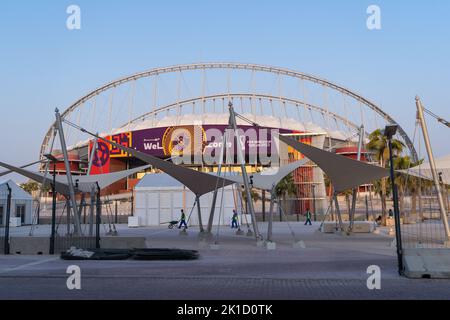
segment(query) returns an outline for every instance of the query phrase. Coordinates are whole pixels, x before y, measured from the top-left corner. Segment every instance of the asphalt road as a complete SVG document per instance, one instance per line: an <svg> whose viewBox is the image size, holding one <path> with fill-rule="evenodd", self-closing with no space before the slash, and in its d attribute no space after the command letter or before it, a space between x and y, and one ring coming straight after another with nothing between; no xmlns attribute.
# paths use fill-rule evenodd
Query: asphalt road
<svg viewBox="0 0 450 320"><path fill-rule="evenodd" d="M146 234L148 247L176 247L200 250L201 259L193 261L66 261L50 256L0 256L0 299L169 299L186 300L209 299L249 299L253 300L272 299L292 300L307 299L450 299L450 280L412 280L398 276L394 249L389 246L392 239L384 235L367 234L347 236L323 234L316 232L318 226L306 227L301 224L293 224L297 240L303 240L306 245L304 249L292 248L293 240L286 224L276 224L274 232L278 249L272 252L257 246L253 238L242 236L236 237L231 230L222 230L219 239L220 249L216 250L200 245L195 230L190 229L187 237L178 236L178 230L168 231L162 228L152 228L133 230L123 228L119 230L121 234L128 235L132 233ZM69 275L66 271L69 265L78 265L81 271L81 290L69 290L66 284ZM369 276L367 269L371 264L381 268L381 290L369 290L366 283Z"/></svg>

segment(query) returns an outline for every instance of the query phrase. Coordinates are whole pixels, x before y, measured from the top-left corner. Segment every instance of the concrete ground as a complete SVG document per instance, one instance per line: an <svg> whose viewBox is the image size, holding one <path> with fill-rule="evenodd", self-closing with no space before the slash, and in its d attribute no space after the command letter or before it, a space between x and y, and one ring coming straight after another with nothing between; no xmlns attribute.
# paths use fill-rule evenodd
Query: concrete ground
<svg viewBox="0 0 450 320"><path fill-rule="evenodd" d="M277 249L272 252L257 246L254 238L236 235L228 227L221 227L218 242L220 246L218 251L199 243L196 228L189 228L187 236L180 236L178 230L168 230L166 226L149 228L129 229L123 225L117 227L121 236L137 235L146 237L148 247L163 248L182 248L199 250L201 257L195 261L64 261L52 256L0 256L0 299L174 299L185 300L208 299L249 299L253 300L274 299L450 299L450 280L411 280L398 276L395 249L390 246L392 238L386 235L386 229L377 234L357 234L349 236L318 233L318 223L310 227L299 223L290 223L297 239L304 241L306 248L292 248L293 240L289 226L285 223L275 223L274 232ZM81 269L81 290L69 290L66 285L67 277L66 270L69 265L78 265ZM366 283L368 278L367 269L371 264L381 267L381 290L368 290ZM36 235L48 234L48 226L39 226L35 231ZM12 230L12 235L28 234L29 227ZM259 223L261 230L266 230L266 224Z"/></svg>

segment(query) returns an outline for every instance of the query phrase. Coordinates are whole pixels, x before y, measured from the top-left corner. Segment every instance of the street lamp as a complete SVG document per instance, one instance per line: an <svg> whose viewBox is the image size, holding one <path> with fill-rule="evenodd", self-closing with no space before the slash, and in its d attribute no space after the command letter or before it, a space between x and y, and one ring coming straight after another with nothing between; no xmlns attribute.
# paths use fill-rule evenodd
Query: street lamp
<svg viewBox="0 0 450 320"><path fill-rule="evenodd" d="M53 175L52 188L52 211L51 232L49 254L53 255L55 250L55 239L56 217L56 164L59 160L57 158L50 154L45 154L44 157L46 157L53 166L52 175Z"/></svg>
<svg viewBox="0 0 450 320"><path fill-rule="evenodd" d="M400 275L404 274L403 273L403 258L401 233L400 218L399 206L398 195L397 187L395 182L394 167L393 155L392 144L392 138L396 133L399 125L387 125L384 130L383 135L387 138L388 142L389 151L390 171L390 176L392 188L394 208L395 225L396 235L397 252L398 264L398 270Z"/></svg>

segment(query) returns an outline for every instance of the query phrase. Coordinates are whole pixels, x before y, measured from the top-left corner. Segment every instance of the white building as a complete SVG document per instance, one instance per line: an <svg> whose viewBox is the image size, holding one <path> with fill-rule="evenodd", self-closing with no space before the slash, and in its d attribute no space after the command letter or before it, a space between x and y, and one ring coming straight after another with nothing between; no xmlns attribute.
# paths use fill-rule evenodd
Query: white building
<svg viewBox="0 0 450 320"><path fill-rule="evenodd" d="M198 225L198 216L197 207L191 210L195 202L195 195L188 189L179 182L167 174L146 174L134 188L135 196L135 215L139 221L139 226L155 226L179 220L181 216L181 209L183 209L188 219L190 214L189 225ZM238 208L238 212L241 213L241 202L235 186L224 187L223 200L222 199L222 189L219 189L215 212L214 225L218 225L219 221L221 225L230 225L234 207ZM204 226L207 225L212 203L212 198L213 192L200 197L202 220ZM219 211L222 205L222 212Z"/></svg>
<svg viewBox="0 0 450 320"><path fill-rule="evenodd" d="M33 200L32 196L11 180L7 180L9 181L0 182L0 225L5 226L6 222L7 209L8 185L11 189L11 194L12 198L11 202L10 223L11 226L26 225L31 225L32 223Z"/></svg>

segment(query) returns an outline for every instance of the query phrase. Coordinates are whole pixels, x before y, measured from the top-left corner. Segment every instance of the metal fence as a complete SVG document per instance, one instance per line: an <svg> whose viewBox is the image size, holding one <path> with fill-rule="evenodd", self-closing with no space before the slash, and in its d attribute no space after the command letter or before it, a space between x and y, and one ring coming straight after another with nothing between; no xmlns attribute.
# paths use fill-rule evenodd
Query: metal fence
<svg viewBox="0 0 450 320"><path fill-rule="evenodd" d="M1 233L2 231L2 236L0 236L0 254L5 254L4 247L5 249L5 237L3 235L3 230L0 230Z"/></svg>
<svg viewBox="0 0 450 320"><path fill-rule="evenodd" d="M430 192L422 196L413 198L414 197L409 196L402 199L401 211L402 229L401 227L403 247L406 248L443 248L446 237L443 221L437 199L437 195L433 192ZM448 220L450 218L450 211L447 204L446 208Z"/></svg>
<svg viewBox="0 0 450 320"><path fill-rule="evenodd" d="M57 236L55 239L55 254L58 254L62 252L66 251L72 247L80 248L85 249L92 249L96 247L96 239L95 237L83 236L78 237L72 236Z"/></svg>
<svg viewBox="0 0 450 320"><path fill-rule="evenodd" d="M128 217L133 215L133 205L130 199L126 199L122 200L102 200L102 222L105 223L126 224L128 221ZM41 202L39 210L39 224L50 224L51 222L52 206L51 201L45 200ZM67 224L69 217L67 217L66 202L57 202L57 208L56 212L57 220L57 224ZM88 224L91 207L89 201L81 206L81 224ZM34 214L37 218L37 209L38 203L35 201L34 208ZM96 209L94 204L94 216Z"/></svg>

